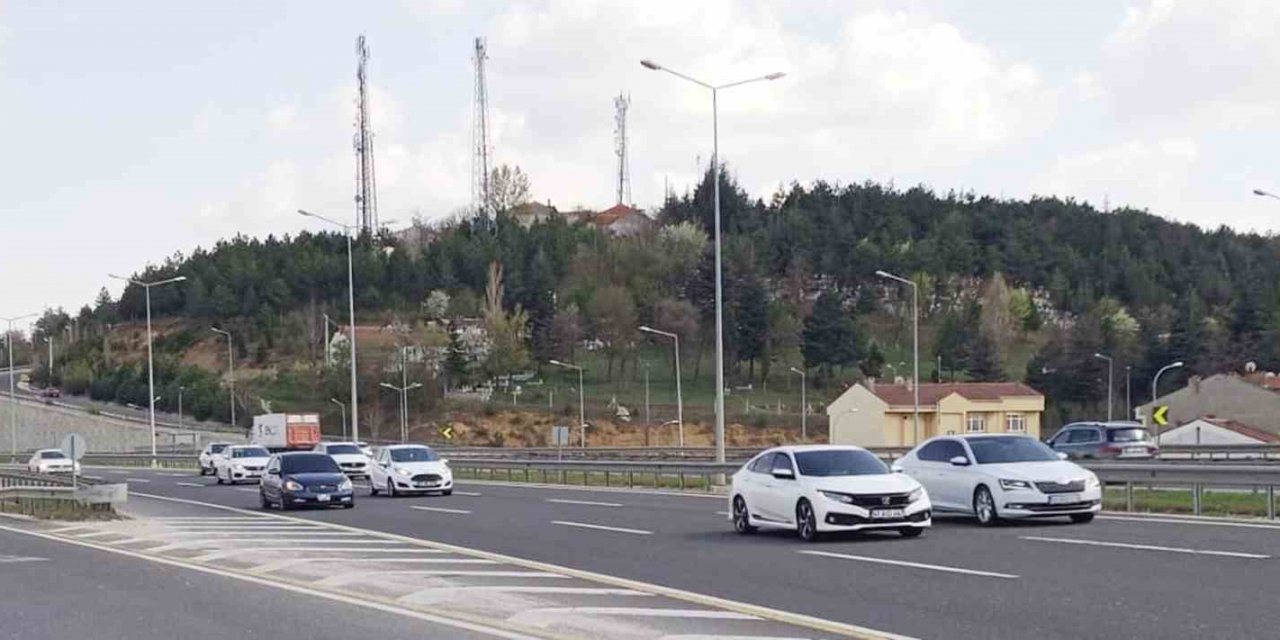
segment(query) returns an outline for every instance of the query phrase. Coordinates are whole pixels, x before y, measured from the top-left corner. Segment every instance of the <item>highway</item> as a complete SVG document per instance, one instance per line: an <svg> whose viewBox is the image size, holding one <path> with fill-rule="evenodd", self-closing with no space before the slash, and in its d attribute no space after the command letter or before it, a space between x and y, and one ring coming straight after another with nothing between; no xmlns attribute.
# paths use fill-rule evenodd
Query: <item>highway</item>
<svg viewBox="0 0 1280 640"><path fill-rule="evenodd" d="M1280 525L1105 516L1086 526L1040 521L982 529L966 519L940 518L924 537L908 541L894 534L834 537L809 546L784 533L739 536L730 529L723 499L704 496L508 485L466 482L451 497L371 498L362 492L355 510L289 512L290 517L406 536L668 587L913 637L1068 638L1264 637L1280 625L1280 608L1275 607L1273 587L1280 575ZM257 511L256 486L220 487L191 473L142 470L102 470L91 472L130 483L132 509L148 503L147 494Z"/></svg>

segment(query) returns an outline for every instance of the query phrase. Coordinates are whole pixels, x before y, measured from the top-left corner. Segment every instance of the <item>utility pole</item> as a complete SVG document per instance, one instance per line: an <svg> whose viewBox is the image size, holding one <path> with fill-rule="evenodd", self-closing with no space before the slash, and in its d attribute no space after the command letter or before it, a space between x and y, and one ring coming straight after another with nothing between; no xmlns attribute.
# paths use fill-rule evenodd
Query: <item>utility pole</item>
<svg viewBox="0 0 1280 640"><path fill-rule="evenodd" d="M892 280L911 287L912 292L913 310L913 382L912 386L913 394L913 445L918 445L921 440L919 391L919 327L918 284L914 281L879 269L875 274L881 277Z"/></svg>
<svg viewBox="0 0 1280 640"><path fill-rule="evenodd" d="M334 398L330 398L330 402L339 406L341 413L342 435L343 441L347 440L346 405Z"/></svg>
<svg viewBox="0 0 1280 640"><path fill-rule="evenodd" d="M373 145L373 135L370 122L370 109L368 103L367 68L369 52L364 35L359 35L356 42L357 64L357 114L356 123L357 131L354 138L354 146L357 157L357 179L355 199L357 224L361 234L376 235L378 227L376 184Z"/></svg>
<svg viewBox="0 0 1280 640"><path fill-rule="evenodd" d="M226 337L227 341L228 355L228 379L230 418L232 426L236 426L236 412L234 387L235 383L234 368L234 354L232 342L232 335L227 331L215 327L211 327L211 331Z"/></svg>
<svg viewBox="0 0 1280 640"><path fill-rule="evenodd" d="M151 313L151 288L157 286L184 281L186 277L180 276L148 283L109 274L110 277L122 280L140 286L144 289L146 301L146 318L147 340L148 371L149 420L151 435L151 445L152 467L157 465L155 410L154 367Z"/></svg>
<svg viewBox="0 0 1280 640"><path fill-rule="evenodd" d="M491 202L490 186L491 152L489 137L489 121L485 66L487 55L485 40L477 36L474 41L474 57L473 149L472 170L472 213L495 213L488 210Z"/></svg>
<svg viewBox="0 0 1280 640"><path fill-rule="evenodd" d="M1125 369L1126 375L1126 420L1133 420L1133 415L1131 405L1131 366L1126 365Z"/></svg>

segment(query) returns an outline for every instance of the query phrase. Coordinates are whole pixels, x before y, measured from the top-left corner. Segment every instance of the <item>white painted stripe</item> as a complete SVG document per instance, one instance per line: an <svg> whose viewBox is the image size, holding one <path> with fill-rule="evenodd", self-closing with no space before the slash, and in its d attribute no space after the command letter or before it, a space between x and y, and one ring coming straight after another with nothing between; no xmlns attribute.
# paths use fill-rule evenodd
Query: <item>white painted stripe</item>
<svg viewBox="0 0 1280 640"><path fill-rule="evenodd" d="M79 538L89 538L110 535L128 535L128 534L120 531L108 530L98 530L93 532L77 534L73 534L74 537Z"/></svg>
<svg viewBox="0 0 1280 640"><path fill-rule="evenodd" d="M713 635L705 634L676 634L661 636L658 640L810 640L806 638L793 637L771 636L723 635L717 634Z"/></svg>
<svg viewBox="0 0 1280 640"><path fill-rule="evenodd" d="M1151 551L1159 551L1184 554L1203 555L1249 559L1270 559L1270 555L1239 552L1195 549L1115 542L1079 539L1032 536L1020 536L1020 539L1031 541L1050 542L1079 545L1107 547Z"/></svg>
<svg viewBox="0 0 1280 640"><path fill-rule="evenodd" d="M424 570L408 572L401 572L401 576L410 574L422 576L453 577L526 578L565 579L569 576L537 571L497 570L492 571L484 570L461 570L441 569L439 570ZM332 587L356 581L366 577L377 577L385 574L385 572L371 571L351 572L329 576L311 583L312 585Z"/></svg>
<svg viewBox="0 0 1280 640"><path fill-rule="evenodd" d="M615 508L624 506L623 504L619 503L580 500L566 499L560 499L550 498L545 501L551 503L578 505L592 506L611 507Z"/></svg>
<svg viewBox="0 0 1280 640"><path fill-rule="evenodd" d="M168 477L190 477L194 474L188 473L160 473L157 475Z"/></svg>
<svg viewBox="0 0 1280 640"><path fill-rule="evenodd" d="M318 564L327 563L344 564L373 562L380 563L393 563L398 566L412 564L447 563L474 559L400 558L385 558L320 557L312 556L306 557L275 560L254 567L248 570L253 573L267 573L280 570L298 564Z"/></svg>
<svg viewBox="0 0 1280 640"><path fill-rule="evenodd" d="M436 512L458 514L471 514L472 512L468 510L436 507L416 506L410 506L411 509Z"/></svg>
<svg viewBox="0 0 1280 640"><path fill-rule="evenodd" d="M652 531L607 526L594 524L565 521L552 521L552 524L597 530L627 533L639 535L653 535Z"/></svg>
<svg viewBox="0 0 1280 640"><path fill-rule="evenodd" d="M191 558L197 562L208 562L234 556L255 553L269 553L275 556L282 553L345 552L364 554L379 553L428 554L447 553L441 550L420 548L355 548L333 547L262 547L218 550ZM397 560L393 558L368 558L369 561L377 560L386 561ZM342 560L361 560L358 558L345 558Z"/></svg>
<svg viewBox="0 0 1280 640"><path fill-rule="evenodd" d="M241 538L237 539L200 540L174 543L147 549L147 553L159 553L179 549L207 547L213 547L218 544L233 543L251 543L260 541L260 538ZM375 544L390 544L390 541L368 540L330 539L317 540L309 538L277 538L269 541L273 543L285 543L298 544L311 543L364 545ZM112 541L112 545L123 545L149 541L159 541L155 538L135 538L130 540ZM311 550L305 547L299 547L298 550Z"/></svg>
<svg viewBox="0 0 1280 640"><path fill-rule="evenodd" d="M1179 524L1263 529L1280 530L1280 525L1273 524L1229 521L1192 519L1188 518L1154 517L1097 515L1096 519L1110 520L1128 522L1151 523Z"/></svg>
<svg viewBox="0 0 1280 640"><path fill-rule="evenodd" d="M53 534L60 534L72 531L85 529L88 527L82 526L70 526L66 527L62 527L50 530L45 533Z"/></svg>
<svg viewBox="0 0 1280 640"><path fill-rule="evenodd" d="M762 620L756 616L732 611L713 609L638 608L628 607L557 607L525 610L515 615L511 620L526 620L530 618L557 618L565 616L584 615L638 617L650 617L696 619L738 620Z"/></svg>
<svg viewBox="0 0 1280 640"><path fill-rule="evenodd" d="M476 492L461 491L455 490L453 493L456 495L462 496L475 497L479 497L483 495L483 494Z"/></svg>
<svg viewBox="0 0 1280 640"><path fill-rule="evenodd" d="M483 597L487 594L525 594L548 595L619 596L652 597L654 595L629 589L615 588L580 587L536 586L493 585L495 586L453 586L420 590L397 598L398 601L425 600L451 597L455 595L471 596L476 595Z"/></svg>
<svg viewBox="0 0 1280 640"><path fill-rule="evenodd" d="M276 519L266 516L232 516L214 515L212 516L159 516L146 518L150 520L165 522L234 522L257 521L277 521Z"/></svg>
<svg viewBox="0 0 1280 640"><path fill-rule="evenodd" d="M975 576L1009 579L1018 579L1017 575L968 569L949 566L928 564L871 557L851 555L812 550L801 550L797 553L818 556L880 564L890 565Z"/></svg>
<svg viewBox="0 0 1280 640"><path fill-rule="evenodd" d="M139 483L149 483L152 481L148 479L129 477L125 478L126 482Z"/></svg>
<svg viewBox="0 0 1280 640"><path fill-rule="evenodd" d="M718 511L714 513L718 516L730 516L731 514L730 512L726 511Z"/></svg>
<svg viewBox="0 0 1280 640"><path fill-rule="evenodd" d="M175 484L179 486L192 487L204 487L208 485L195 483L185 482L176 482Z"/></svg>
<svg viewBox="0 0 1280 640"><path fill-rule="evenodd" d="M168 539L190 537L215 537L219 541L226 539L219 536L240 537L248 539L256 539L274 536L292 536L305 535L309 538L354 538L365 537L365 534L327 530L311 527L278 529L255 528L251 530L228 531L168 531L145 537L153 539Z"/></svg>
<svg viewBox="0 0 1280 640"><path fill-rule="evenodd" d="M47 561L47 558L37 557L13 556L0 555L0 564L8 564L23 563Z"/></svg>
<svg viewBox="0 0 1280 640"><path fill-rule="evenodd" d="M260 490L256 488L239 487L235 490L243 492L254 493L256 494L260 492Z"/></svg>

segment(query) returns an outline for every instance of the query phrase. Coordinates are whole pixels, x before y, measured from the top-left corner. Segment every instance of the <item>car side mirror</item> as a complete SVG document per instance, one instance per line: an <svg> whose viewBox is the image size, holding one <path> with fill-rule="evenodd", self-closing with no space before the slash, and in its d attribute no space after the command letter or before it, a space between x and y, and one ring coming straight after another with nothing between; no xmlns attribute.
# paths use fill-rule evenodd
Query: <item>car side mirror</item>
<svg viewBox="0 0 1280 640"><path fill-rule="evenodd" d="M967 457L963 456L956 456L950 459L950 464L954 466L968 466L970 463Z"/></svg>
<svg viewBox="0 0 1280 640"><path fill-rule="evenodd" d="M889 466L892 473L904 473L904 468L899 464L895 463Z"/></svg>
<svg viewBox="0 0 1280 640"><path fill-rule="evenodd" d="M1057 452L1057 456L1059 460L1064 460L1068 459L1068 454L1064 452Z"/></svg>
<svg viewBox="0 0 1280 640"><path fill-rule="evenodd" d="M277 469L271 469L267 471L268 475L276 476L280 476L280 471Z"/></svg>
<svg viewBox="0 0 1280 640"><path fill-rule="evenodd" d="M449 459L445 458L442 458L441 461L442 463L447 465L449 463Z"/></svg>
<svg viewBox="0 0 1280 640"><path fill-rule="evenodd" d="M777 468L772 471L773 478L779 479L794 480L795 476L793 469L781 468Z"/></svg>
<svg viewBox="0 0 1280 640"><path fill-rule="evenodd" d="M379 465L380 466L385 469L390 467L390 463L383 461L385 462L380 462Z"/></svg>

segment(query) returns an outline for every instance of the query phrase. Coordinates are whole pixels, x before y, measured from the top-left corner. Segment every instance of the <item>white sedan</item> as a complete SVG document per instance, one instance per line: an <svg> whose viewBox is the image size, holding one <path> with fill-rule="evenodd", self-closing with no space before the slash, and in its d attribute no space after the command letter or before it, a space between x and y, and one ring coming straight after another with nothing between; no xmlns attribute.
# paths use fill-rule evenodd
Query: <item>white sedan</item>
<svg viewBox="0 0 1280 640"><path fill-rule="evenodd" d="M214 474L218 484L235 484L241 481L248 481L259 482L270 457L268 450L263 447L255 445L230 445L215 460Z"/></svg>
<svg viewBox="0 0 1280 640"><path fill-rule="evenodd" d="M214 473L216 469L217 460L232 443L226 442L212 442L207 444L198 456L199 467L201 476L209 475Z"/></svg>
<svg viewBox="0 0 1280 640"><path fill-rule="evenodd" d="M27 470L34 473L66 473L79 472L80 464L71 460L64 455L60 449L43 449L35 452L27 463Z"/></svg>
<svg viewBox="0 0 1280 640"><path fill-rule="evenodd" d="M936 437L925 442L899 459L896 464L928 489L936 510L974 515L982 525L993 525L1003 518L1067 516L1075 523L1089 523L1101 509L1102 489L1097 475L1076 464L1062 459L1065 454L1059 454L1034 438L1017 435L984 434Z"/></svg>
<svg viewBox="0 0 1280 640"><path fill-rule="evenodd" d="M431 448L423 445L406 444L386 446L379 449L370 468L370 493L375 496L382 490L392 497L400 494L437 492L445 496L451 495L453 491L453 477L447 461Z"/></svg>
<svg viewBox="0 0 1280 640"><path fill-rule="evenodd" d="M908 538L918 536L931 524L931 502L926 490L912 478L892 470L875 455L858 447L823 445L778 447L759 454L733 475L729 494L731 519L738 533L752 533L758 526L795 530L802 539L812 542L824 532L891 529Z"/></svg>
<svg viewBox="0 0 1280 640"><path fill-rule="evenodd" d="M325 442L315 445L313 451L317 453L324 453L332 457L346 475L350 478L369 478L370 459L357 443L349 442Z"/></svg>

